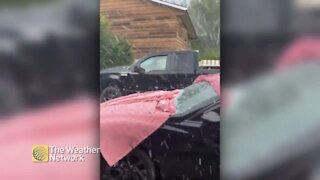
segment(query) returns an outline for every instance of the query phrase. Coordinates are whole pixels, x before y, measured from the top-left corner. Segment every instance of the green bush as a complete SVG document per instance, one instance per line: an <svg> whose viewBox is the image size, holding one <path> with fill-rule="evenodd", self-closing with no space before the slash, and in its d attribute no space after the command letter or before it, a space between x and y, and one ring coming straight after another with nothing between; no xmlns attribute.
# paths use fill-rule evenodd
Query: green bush
<svg viewBox="0 0 320 180"><path fill-rule="evenodd" d="M110 31L110 27L108 23L107 18L100 16L100 69L103 69L116 66L120 66L129 65L133 63L133 57L131 47L128 41L124 38L114 34Z"/></svg>
<svg viewBox="0 0 320 180"><path fill-rule="evenodd" d="M218 51L209 51L204 53L203 53L200 58L203 60L220 60L220 52Z"/></svg>

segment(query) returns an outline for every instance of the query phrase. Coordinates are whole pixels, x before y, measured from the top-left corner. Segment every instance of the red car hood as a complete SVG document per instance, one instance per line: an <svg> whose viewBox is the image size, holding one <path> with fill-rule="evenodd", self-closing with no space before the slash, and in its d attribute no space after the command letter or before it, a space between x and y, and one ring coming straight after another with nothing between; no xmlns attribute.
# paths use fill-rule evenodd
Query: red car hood
<svg viewBox="0 0 320 180"><path fill-rule="evenodd" d="M173 91L159 91L140 93L118 98L104 103L100 105L100 142L101 152L107 163L111 166L127 155L130 151L136 147L145 139L158 129L166 122L170 115L175 114L175 108L174 103L175 97L179 94L180 90L175 90ZM205 81L209 82L220 96L220 74L215 75L209 75L199 76L194 83Z"/></svg>
<svg viewBox="0 0 320 180"><path fill-rule="evenodd" d="M179 89L174 91L157 91L153 92L139 93L115 99L101 104L100 113L100 143L101 153L109 165L113 165L127 154L146 138L155 131L168 119L170 115L175 113L174 98L179 94Z"/></svg>

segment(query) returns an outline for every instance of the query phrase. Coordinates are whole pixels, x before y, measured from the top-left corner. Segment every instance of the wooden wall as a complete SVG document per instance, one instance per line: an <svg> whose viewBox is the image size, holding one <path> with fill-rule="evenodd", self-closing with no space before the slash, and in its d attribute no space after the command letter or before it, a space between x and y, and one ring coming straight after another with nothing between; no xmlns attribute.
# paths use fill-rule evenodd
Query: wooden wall
<svg viewBox="0 0 320 180"><path fill-rule="evenodd" d="M101 0L100 5L100 12L102 15L106 15L111 23L112 31L117 34L124 36L128 38L133 48L134 57L139 58L148 53L159 51L182 50L190 49L190 45L187 31L180 17L183 15L183 11L172 8L145 0Z"/></svg>
<svg viewBox="0 0 320 180"><path fill-rule="evenodd" d="M177 32L177 46L179 50L182 49L188 48L192 47L190 45L190 41L188 37L188 33L186 27L184 26L182 21L180 17L178 20L178 22L179 24Z"/></svg>

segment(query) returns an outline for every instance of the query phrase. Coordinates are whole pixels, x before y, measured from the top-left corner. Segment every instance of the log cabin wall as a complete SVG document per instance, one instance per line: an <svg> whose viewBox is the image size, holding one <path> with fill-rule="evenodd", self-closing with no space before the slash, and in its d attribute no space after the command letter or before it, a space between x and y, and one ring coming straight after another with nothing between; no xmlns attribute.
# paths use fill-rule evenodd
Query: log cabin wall
<svg viewBox="0 0 320 180"><path fill-rule="evenodd" d="M140 58L146 54L152 52L178 50L186 50L190 49L190 45L187 30L180 17L182 16L184 12L180 10L145 0L101 0L100 5L100 12L102 15L106 15L111 23L111 30L116 34L124 36L128 39L132 46L135 60L136 59Z"/></svg>
<svg viewBox="0 0 320 180"><path fill-rule="evenodd" d="M181 19L178 19L178 23L179 23L178 27L177 36L177 46L178 50L190 49L191 45L190 44L190 40L189 40L187 28L185 27Z"/></svg>

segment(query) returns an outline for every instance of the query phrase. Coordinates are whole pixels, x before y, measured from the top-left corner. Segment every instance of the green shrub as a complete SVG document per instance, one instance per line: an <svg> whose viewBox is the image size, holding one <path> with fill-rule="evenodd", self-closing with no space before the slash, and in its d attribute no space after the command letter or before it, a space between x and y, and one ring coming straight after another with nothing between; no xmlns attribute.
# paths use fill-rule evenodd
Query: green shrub
<svg viewBox="0 0 320 180"><path fill-rule="evenodd" d="M131 47L128 41L124 38L114 34L110 31L110 27L107 20L104 16L100 16L100 69L103 69L116 66L120 66L129 65L133 63L133 57Z"/></svg>
<svg viewBox="0 0 320 180"><path fill-rule="evenodd" d="M204 53L203 53L200 58L203 60L220 60L220 52L218 51L209 51Z"/></svg>

